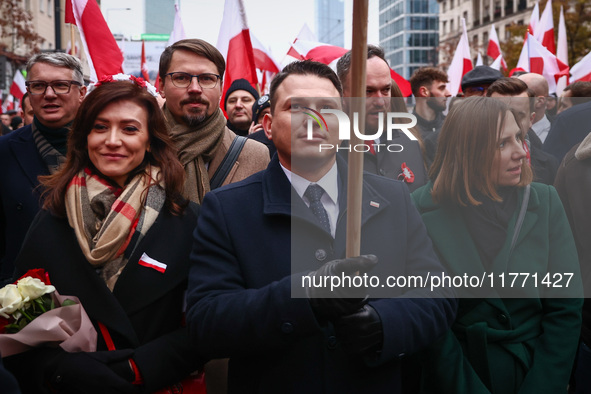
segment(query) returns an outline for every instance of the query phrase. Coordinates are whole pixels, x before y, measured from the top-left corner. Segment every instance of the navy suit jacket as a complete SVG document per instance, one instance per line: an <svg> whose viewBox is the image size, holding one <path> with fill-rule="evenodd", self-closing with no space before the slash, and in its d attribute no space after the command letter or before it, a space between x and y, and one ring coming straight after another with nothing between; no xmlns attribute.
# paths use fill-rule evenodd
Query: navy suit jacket
<svg viewBox="0 0 591 394"><path fill-rule="evenodd" d="M555 119L543 146L545 151L555 156L560 163L564 157L573 146L581 142L591 131L591 127L588 122L591 116L591 102L588 103L579 104L572 107L559 114Z"/></svg>
<svg viewBox="0 0 591 394"><path fill-rule="evenodd" d="M2 174L0 178L0 283L11 278L14 270L14 261L20 249L29 226L40 209L40 203L41 191L36 187L40 184L37 178L40 175L49 175L49 171L42 159L33 140L32 127L28 125L5 136L0 137L0 167Z"/></svg>
<svg viewBox="0 0 591 394"><path fill-rule="evenodd" d="M381 358L370 366L359 357L347 355L340 345L332 323L317 321L307 298L293 298L292 292L301 282L302 274L319 268L323 263L345 256L346 211L346 191L339 192L340 210L335 239L320 226L311 211L295 193L275 156L267 168L245 180L206 194L195 232L188 292L188 323L193 340L208 358L229 358L229 391L242 393L259 392L368 393L400 393L400 359L424 347L443 334L455 317L456 301L443 298L404 298L372 299L370 303L380 315L384 331ZM365 173L363 193L361 254L374 253L380 261L370 275L407 275L412 267L421 272L442 270L420 217L410 200L408 189L400 182ZM346 188L346 163L337 157L340 182ZM401 295L401 289L392 289L391 295ZM436 296L451 295L443 291Z"/></svg>

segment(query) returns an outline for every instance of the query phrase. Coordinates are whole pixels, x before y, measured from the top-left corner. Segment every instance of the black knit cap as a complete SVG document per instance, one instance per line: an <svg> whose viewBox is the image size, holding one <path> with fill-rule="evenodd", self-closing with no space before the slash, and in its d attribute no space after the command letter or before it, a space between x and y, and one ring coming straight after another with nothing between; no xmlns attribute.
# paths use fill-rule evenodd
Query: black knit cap
<svg viewBox="0 0 591 394"><path fill-rule="evenodd" d="M475 68L464 75L461 81L461 87L463 92L467 87L473 86L477 86L485 84L491 85L490 84L503 77L503 75L500 71L488 66L476 66Z"/></svg>
<svg viewBox="0 0 591 394"><path fill-rule="evenodd" d="M266 108L270 107L270 99L268 94L261 96L253 105L252 109L253 113L252 120L256 123L261 112Z"/></svg>
<svg viewBox="0 0 591 394"><path fill-rule="evenodd" d="M251 85L246 79L238 79L234 80L228 89L225 96L224 109L226 109L228 99L231 93L238 90L244 90L248 92L253 96L255 100L259 100L259 95L257 91Z"/></svg>

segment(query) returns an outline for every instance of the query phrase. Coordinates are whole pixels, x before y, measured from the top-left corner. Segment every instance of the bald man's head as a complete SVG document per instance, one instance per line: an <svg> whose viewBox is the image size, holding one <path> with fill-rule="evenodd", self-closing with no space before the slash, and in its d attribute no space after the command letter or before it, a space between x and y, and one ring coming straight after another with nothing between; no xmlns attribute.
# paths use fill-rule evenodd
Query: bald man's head
<svg viewBox="0 0 591 394"><path fill-rule="evenodd" d="M518 78L526 83L530 89L534 91L536 96L540 96L547 97L549 94L549 88L548 83L544 76L536 73L527 73L519 76Z"/></svg>

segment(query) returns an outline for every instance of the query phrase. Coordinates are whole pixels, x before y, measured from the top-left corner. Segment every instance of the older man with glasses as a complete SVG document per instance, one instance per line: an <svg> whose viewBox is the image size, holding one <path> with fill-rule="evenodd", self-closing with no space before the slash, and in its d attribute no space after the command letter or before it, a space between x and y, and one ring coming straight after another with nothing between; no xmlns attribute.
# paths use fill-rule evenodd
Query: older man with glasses
<svg viewBox="0 0 591 394"><path fill-rule="evenodd" d="M205 193L217 187L238 181L266 168L269 161L268 149L262 144L238 136L226 127L226 120L219 106L221 97L225 64L224 58L214 46L200 39L188 39L179 41L165 49L160 58L159 73L159 83L161 95L166 101L163 110L171 130L171 134L187 176L185 188L185 197L200 203Z"/></svg>
<svg viewBox="0 0 591 394"><path fill-rule="evenodd" d="M32 124L28 125L0 138L0 167L3 175L0 179L0 282L10 281L14 270L13 263L20 248L30 224L40 208L42 191L39 187L38 176L56 172L65 160L69 128L86 93L81 63L77 58L63 53L42 53L33 56L27 63L27 91L30 104L35 114Z"/></svg>

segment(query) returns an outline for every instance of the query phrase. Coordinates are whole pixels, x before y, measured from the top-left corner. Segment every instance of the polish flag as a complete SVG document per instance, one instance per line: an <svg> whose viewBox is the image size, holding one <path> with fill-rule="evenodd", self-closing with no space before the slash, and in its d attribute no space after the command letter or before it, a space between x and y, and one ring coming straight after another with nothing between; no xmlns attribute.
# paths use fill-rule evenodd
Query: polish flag
<svg viewBox="0 0 591 394"><path fill-rule="evenodd" d="M527 41L524 44L517 66L528 72L537 73L543 75L548 82L549 88L549 93L556 93L556 82L560 77L568 75L570 67L561 61L529 33Z"/></svg>
<svg viewBox="0 0 591 394"><path fill-rule="evenodd" d="M226 60L226 74L224 78L222 98L220 103L224 103L225 94L228 89L234 80L244 78L254 87L258 86L254 54L247 23L246 14L242 0L225 0L224 12L219 33L217 47Z"/></svg>
<svg viewBox="0 0 591 394"><path fill-rule="evenodd" d="M574 83L574 81L584 81L591 82L591 51L586 56L573 66L570 71L571 75L571 79Z"/></svg>
<svg viewBox="0 0 591 394"><path fill-rule="evenodd" d="M500 44L496 30L496 29L493 23L489 35L489 39L487 51L487 55L496 60L500 57L500 62L504 70L508 69L507 68L507 64L502 56Z"/></svg>
<svg viewBox="0 0 591 394"><path fill-rule="evenodd" d="M173 45L176 41L182 40L186 38L186 36L179 9L177 4L175 4L175 17L173 26L173 30L170 35L167 46Z"/></svg>
<svg viewBox="0 0 591 394"><path fill-rule="evenodd" d="M320 42L296 39L289 50L288 55L300 60L313 60L330 66L331 68L336 69L336 64L339 58L349 51L343 48ZM409 82L393 70L390 69L391 78L394 80L400 89L404 97L408 97L412 95L412 93Z"/></svg>
<svg viewBox="0 0 591 394"><path fill-rule="evenodd" d="M452 96L456 96L460 91L462 78L465 74L473 69L473 65L471 59L470 50L466 27L464 18L462 18L462 24L463 32L454 54L454 56L447 72L449 80L447 86Z"/></svg>
<svg viewBox="0 0 591 394"><path fill-rule="evenodd" d="M561 5L559 20L558 32L557 53L557 58L565 64L568 65L568 52L567 37L565 19L563 9ZM556 93L559 97L564 89L569 83L568 76L560 78L557 82L557 91Z"/></svg>
<svg viewBox="0 0 591 394"><path fill-rule="evenodd" d="M87 55L87 59L90 69L90 80L95 83L100 78L106 75L114 75L123 72L122 65L124 58L104 18L96 1L94 0L66 0L65 8L65 22L77 25L80 33L82 43Z"/></svg>
<svg viewBox="0 0 591 394"><path fill-rule="evenodd" d="M145 80L150 83L149 75L149 71L147 65L145 54L145 43L142 39L141 59L141 72L144 80Z"/></svg>
<svg viewBox="0 0 591 394"><path fill-rule="evenodd" d="M539 4L537 1L532 11L532 13L529 24L528 25L528 33L533 35L535 32L540 19L539 10ZM527 39L527 31L526 34L525 39Z"/></svg>
<svg viewBox="0 0 591 394"><path fill-rule="evenodd" d="M26 86L24 77L22 73L18 70L15 73L12 84L10 89L10 93L11 95L19 100L21 100L24 95L26 91Z"/></svg>
<svg viewBox="0 0 591 394"><path fill-rule="evenodd" d="M167 268L167 264L158 261L152 258L145 253L143 253L139 261L138 262L139 265L149 268L151 268L161 273L165 273L165 272Z"/></svg>
<svg viewBox="0 0 591 394"><path fill-rule="evenodd" d="M554 34L554 27L552 7L552 0L548 0L541 16L538 24L536 27L536 31L533 35L537 40L553 54L556 54L556 48Z"/></svg>
<svg viewBox="0 0 591 394"><path fill-rule="evenodd" d="M255 60L255 64L256 68L259 73L260 89L261 93L268 91L267 87L274 75L280 71L279 65L271 55L270 52L251 32L251 41L253 48L253 52Z"/></svg>
<svg viewBox="0 0 591 394"><path fill-rule="evenodd" d="M14 104L14 98L11 94L7 95L7 96L2 104L1 108L4 113L11 110L15 109Z"/></svg>

